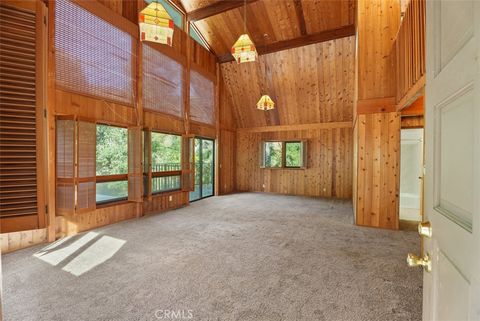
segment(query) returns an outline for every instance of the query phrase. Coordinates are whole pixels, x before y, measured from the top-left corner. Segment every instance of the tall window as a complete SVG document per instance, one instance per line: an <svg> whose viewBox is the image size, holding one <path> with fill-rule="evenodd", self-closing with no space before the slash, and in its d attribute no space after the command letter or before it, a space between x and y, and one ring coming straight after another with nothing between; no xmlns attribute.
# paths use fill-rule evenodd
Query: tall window
<svg viewBox="0 0 480 321"><path fill-rule="evenodd" d="M96 128L96 200L97 204L118 200L127 199L128 195L128 182L127 178L128 168L128 132L126 128L103 125L98 124Z"/></svg>
<svg viewBox="0 0 480 321"><path fill-rule="evenodd" d="M193 22L191 22L189 27L190 29L190 33L189 33L192 39L193 39L198 43L204 47L205 49L209 50L205 42L205 41L200 32L196 26Z"/></svg>
<svg viewBox="0 0 480 321"><path fill-rule="evenodd" d="M78 92L103 98L125 104L133 104L133 88L135 87L134 70L133 62L135 58L134 43L133 37L128 33L111 24L84 8L76 2L69 0L57 0L55 10L55 40L56 82L57 86L67 90Z"/></svg>
<svg viewBox="0 0 480 321"><path fill-rule="evenodd" d="M171 2L167 0L155 0L162 5L171 17L174 22L174 23L178 28L183 29L183 14L171 4ZM145 1L149 3L154 2L151 0L150 0Z"/></svg>
<svg viewBox="0 0 480 321"><path fill-rule="evenodd" d="M262 143L262 156L261 165L265 168L306 168L306 142L302 141L267 141Z"/></svg>
<svg viewBox="0 0 480 321"><path fill-rule="evenodd" d="M178 135L166 134L164 133L152 132L151 135L152 161L152 176L151 189L152 193L156 193L181 189L181 161L182 137Z"/></svg>

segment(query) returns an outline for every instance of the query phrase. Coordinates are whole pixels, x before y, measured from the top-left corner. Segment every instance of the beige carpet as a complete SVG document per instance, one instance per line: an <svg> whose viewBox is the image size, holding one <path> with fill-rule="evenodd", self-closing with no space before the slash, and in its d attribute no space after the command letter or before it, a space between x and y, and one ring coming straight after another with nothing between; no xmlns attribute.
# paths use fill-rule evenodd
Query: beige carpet
<svg viewBox="0 0 480 321"><path fill-rule="evenodd" d="M298 197L247 193L206 199L179 210L110 226L60 241L50 247L38 246L3 256L4 305L4 320L89 320L239 320L243 321L296 320L394 321L421 320L422 290L422 270L406 268L406 252L419 250L419 239L415 232L378 230L353 226L351 202Z"/></svg>

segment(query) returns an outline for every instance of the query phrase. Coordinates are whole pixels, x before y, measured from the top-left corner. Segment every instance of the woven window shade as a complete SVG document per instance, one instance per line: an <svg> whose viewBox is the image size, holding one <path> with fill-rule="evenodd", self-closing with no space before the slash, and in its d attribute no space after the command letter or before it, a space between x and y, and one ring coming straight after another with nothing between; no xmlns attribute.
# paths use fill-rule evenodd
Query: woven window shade
<svg viewBox="0 0 480 321"><path fill-rule="evenodd" d="M74 179L75 174L75 120L60 120L56 120L56 174L58 178Z"/></svg>
<svg viewBox="0 0 480 321"><path fill-rule="evenodd" d="M190 116L191 120L199 122L213 125L215 123L214 106L214 82L206 78L199 73L195 71L191 71L190 78Z"/></svg>
<svg viewBox="0 0 480 321"><path fill-rule="evenodd" d="M75 163L76 153L75 149L76 129L76 121L68 119L57 119L56 124L56 174L57 178L56 187L56 209L58 214L69 214L74 213L75 209Z"/></svg>
<svg viewBox="0 0 480 321"><path fill-rule="evenodd" d="M36 63L35 59L36 47L36 13L0 4L0 205L0 218L4 219L22 217L21 219L31 219L31 228L38 228L37 188L36 117ZM1 232L10 232L0 222Z"/></svg>
<svg viewBox="0 0 480 321"><path fill-rule="evenodd" d="M55 42L56 76L57 86L63 89L90 95L125 104L132 105L134 100L135 77L133 68L135 59L134 48L135 42L131 35L108 23L95 15L69 0L57 0L55 10Z"/></svg>
<svg viewBox="0 0 480 321"><path fill-rule="evenodd" d="M183 99L182 95L183 85L183 66L179 63L149 46L145 44L143 47L143 81L142 85L143 89L143 106L144 108L180 117L182 117L183 107Z"/></svg>
<svg viewBox="0 0 480 321"><path fill-rule="evenodd" d="M128 201L142 202L143 169L142 166L142 136L143 132L141 127L129 127L128 130Z"/></svg>
<svg viewBox="0 0 480 321"><path fill-rule="evenodd" d="M96 208L96 197L95 193L96 170L96 124L90 122L78 121L78 176L80 180L77 187L77 211L92 210Z"/></svg>
<svg viewBox="0 0 480 321"><path fill-rule="evenodd" d="M96 176L95 168L96 156L96 124L89 122L79 121L78 124L78 178L91 178Z"/></svg>

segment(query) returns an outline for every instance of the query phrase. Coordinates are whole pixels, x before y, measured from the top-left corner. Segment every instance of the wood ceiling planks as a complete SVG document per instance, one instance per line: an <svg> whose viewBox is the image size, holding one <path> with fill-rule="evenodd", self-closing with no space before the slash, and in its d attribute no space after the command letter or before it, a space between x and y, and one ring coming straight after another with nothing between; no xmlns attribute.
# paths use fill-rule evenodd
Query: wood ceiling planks
<svg viewBox="0 0 480 321"><path fill-rule="evenodd" d="M287 50L260 56L258 63L247 63L238 65L234 62L222 64L221 68L224 85L231 98L237 127L242 128L281 125L287 125L352 121L354 82L354 63L355 37L347 37L326 42ZM256 109L256 103L265 89L276 103L275 109L267 112ZM265 84L265 61L268 66L268 91Z"/></svg>
<svg viewBox="0 0 480 321"><path fill-rule="evenodd" d="M206 7L215 3L219 1L219 0L180 0L181 3L187 12L189 12L202 8Z"/></svg>
<svg viewBox="0 0 480 321"><path fill-rule="evenodd" d="M269 35L268 44L300 38L302 36L315 34L324 31L355 24L355 14L356 0L338 0L334 1L316 0L260 0L247 4L247 31L259 48L264 46L264 33ZM206 18L194 23L217 55L221 56L229 53L232 45L244 31L243 7L239 7ZM211 4L210 1L185 1L184 5L187 11L195 10Z"/></svg>

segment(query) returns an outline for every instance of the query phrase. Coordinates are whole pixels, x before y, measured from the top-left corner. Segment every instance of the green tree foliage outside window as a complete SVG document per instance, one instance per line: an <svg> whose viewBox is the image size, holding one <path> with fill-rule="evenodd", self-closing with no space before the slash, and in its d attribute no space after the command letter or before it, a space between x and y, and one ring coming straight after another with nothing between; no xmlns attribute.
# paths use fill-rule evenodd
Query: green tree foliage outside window
<svg viewBox="0 0 480 321"><path fill-rule="evenodd" d="M282 165L282 142L265 142L264 150L265 152L264 166L267 167L281 167Z"/></svg>
<svg viewBox="0 0 480 321"><path fill-rule="evenodd" d="M126 128L103 125L97 125L96 132L96 175L98 176L122 174L128 174L128 133Z"/></svg>
<svg viewBox="0 0 480 321"><path fill-rule="evenodd" d="M96 125L96 176L103 176L123 174L128 174L128 132L126 128L103 125ZM126 180L121 181L105 182L98 182L96 186L96 201L99 203L126 198L128 195L128 184Z"/></svg>
<svg viewBox="0 0 480 321"><path fill-rule="evenodd" d="M302 163L302 152L301 143L299 142L287 142L285 143L286 153L286 167L301 167Z"/></svg>
<svg viewBox="0 0 480 321"><path fill-rule="evenodd" d="M152 171L155 172L181 170L181 136L161 133L152 132L151 136L152 154Z"/></svg>

